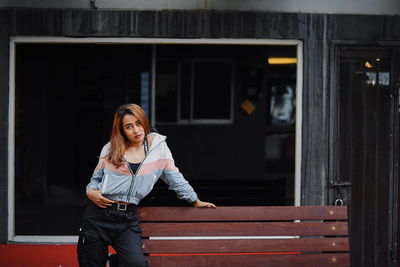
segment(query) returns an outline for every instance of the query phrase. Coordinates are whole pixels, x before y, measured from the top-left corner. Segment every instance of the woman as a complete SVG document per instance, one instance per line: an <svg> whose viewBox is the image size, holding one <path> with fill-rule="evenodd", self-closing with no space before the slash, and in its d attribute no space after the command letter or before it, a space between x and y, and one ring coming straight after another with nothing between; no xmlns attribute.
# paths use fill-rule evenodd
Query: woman
<svg viewBox="0 0 400 267"><path fill-rule="evenodd" d="M174 190L178 198L186 200L198 208L209 207L216 208L214 204L200 201L195 192L176 167L170 151L165 141L166 137L150 131L148 120L142 108L135 104L128 104L118 108L115 114L110 142L101 150L99 162L87 187L87 195L91 202L86 209L83 223L80 231L78 245L78 258L80 266L105 266L108 256L108 247L110 243L117 252L118 266L148 266L142 251L141 231L136 211L136 207L139 203L151 190L159 178L168 184L170 190Z"/></svg>

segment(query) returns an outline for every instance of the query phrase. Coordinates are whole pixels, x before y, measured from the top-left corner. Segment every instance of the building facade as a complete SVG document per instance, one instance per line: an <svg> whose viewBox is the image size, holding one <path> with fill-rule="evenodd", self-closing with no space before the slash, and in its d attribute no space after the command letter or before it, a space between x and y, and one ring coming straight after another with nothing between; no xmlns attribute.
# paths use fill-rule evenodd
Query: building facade
<svg viewBox="0 0 400 267"><path fill-rule="evenodd" d="M50 1L33 4L27 1L3 1L0 11L0 132L1 138L0 159L0 242L7 245L45 242L74 244L85 201L84 188L97 161L96 157L109 136L113 112L119 104L134 102L141 104L148 114L152 125L167 136L179 168L205 199L214 201L218 205L325 205L344 204L350 207L351 260L353 266L395 266L400 256L398 249L398 213L399 108L400 69L396 64L400 59L400 8L396 1L381 3L357 1L335 5L296 1L296 5L256 1L240 4L234 1L156 1L150 5L147 1L122 1L110 3L106 1L72 1L66 6ZM182 205L160 185L143 205Z"/></svg>

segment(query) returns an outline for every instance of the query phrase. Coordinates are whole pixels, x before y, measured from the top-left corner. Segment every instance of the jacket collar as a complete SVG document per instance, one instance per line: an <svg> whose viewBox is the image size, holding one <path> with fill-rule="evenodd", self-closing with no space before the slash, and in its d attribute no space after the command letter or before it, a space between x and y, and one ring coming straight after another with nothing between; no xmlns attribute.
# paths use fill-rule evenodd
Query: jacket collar
<svg viewBox="0 0 400 267"><path fill-rule="evenodd" d="M155 147L162 142L166 140L167 137L163 135L161 135L157 133L152 132L147 135L148 138L152 138L151 145L149 146L149 150L150 150Z"/></svg>

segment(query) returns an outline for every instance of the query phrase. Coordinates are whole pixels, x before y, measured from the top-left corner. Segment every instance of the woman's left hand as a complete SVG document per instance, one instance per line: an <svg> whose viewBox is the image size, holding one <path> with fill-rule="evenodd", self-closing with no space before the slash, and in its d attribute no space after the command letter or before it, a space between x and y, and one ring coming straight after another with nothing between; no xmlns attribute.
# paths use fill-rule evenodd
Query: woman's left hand
<svg viewBox="0 0 400 267"><path fill-rule="evenodd" d="M213 203L205 202L202 201L198 199L194 202L193 206L197 208L216 208L216 207Z"/></svg>

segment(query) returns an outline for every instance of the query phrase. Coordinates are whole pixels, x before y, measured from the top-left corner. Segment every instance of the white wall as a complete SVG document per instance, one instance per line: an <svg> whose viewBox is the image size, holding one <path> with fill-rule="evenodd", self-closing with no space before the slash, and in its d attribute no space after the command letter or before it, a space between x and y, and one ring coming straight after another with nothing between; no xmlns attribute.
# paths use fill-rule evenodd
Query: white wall
<svg viewBox="0 0 400 267"><path fill-rule="evenodd" d="M101 9L138 9L143 10L180 9L201 9L208 10L212 9L219 10L252 10L282 12L319 13L362 14L384 14L389 15L400 14L400 0L95 0L95 5ZM0 7L23 7L46 8L90 8L90 0L0 0Z"/></svg>

